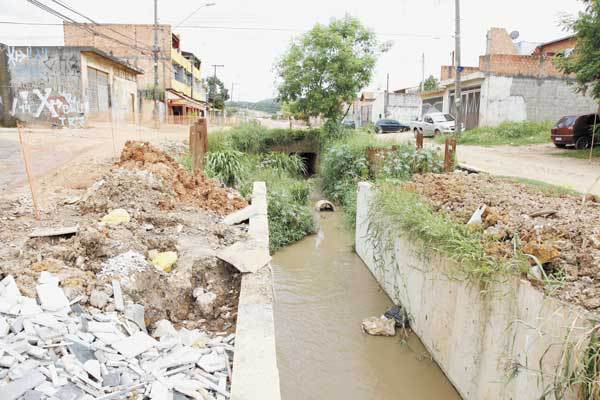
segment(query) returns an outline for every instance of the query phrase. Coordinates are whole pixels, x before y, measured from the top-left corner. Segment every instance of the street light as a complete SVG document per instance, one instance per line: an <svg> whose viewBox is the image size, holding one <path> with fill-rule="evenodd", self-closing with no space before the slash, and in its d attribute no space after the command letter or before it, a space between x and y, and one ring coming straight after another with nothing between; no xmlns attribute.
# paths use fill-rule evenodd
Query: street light
<svg viewBox="0 0 600 400"><path fill-rule="evenodd" d="M201 9L206 7L210 7L215 5L217 4L213 2L209 2L202 5L196 9L190 14L175 26L174 28L176 28L180 26L184 23L196 13Z"/></svg>

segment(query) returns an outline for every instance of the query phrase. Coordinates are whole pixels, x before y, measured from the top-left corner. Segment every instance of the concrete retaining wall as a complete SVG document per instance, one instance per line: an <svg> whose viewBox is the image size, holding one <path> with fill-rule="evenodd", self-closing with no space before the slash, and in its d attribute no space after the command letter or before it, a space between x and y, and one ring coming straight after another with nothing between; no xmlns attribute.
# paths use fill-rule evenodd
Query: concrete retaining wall
<svg viewBox="0 0 600 400"><path fill-rule="evenodd" d="M254 274L245 274L242 279L238 313L231 394L231 400L280 400L280 388L276 354L273 309L273 284L270 264ZM266 186L264 182L255 182L253 188L252 203L258 211L250 220L249 231L250 236L260 244L267 253L269 249L269 232L267 214Z"/></svg>
<svg viewBox="0 0 600 400"><path fill-rule="evenodd" d="M448 259L431 252L427 254L414 242L400 236L399 232L393 231L393 249L376 251L373 238L368 238L369 214L374 194L369 183L360 183L358 193L356 239L356 250L386 292L395 303L405 305L412 318L412 327L464 399L524 399L555 398L552 394L542 397L554 387L565 341L576 341L590 328L589 315L584 309L563 303L540 292L527 281L516 277L507 278L504 282L493 283L484 292L479 284L460 280L450 276L456 265ZM561 398L575 398L572 394Z"/></svg>

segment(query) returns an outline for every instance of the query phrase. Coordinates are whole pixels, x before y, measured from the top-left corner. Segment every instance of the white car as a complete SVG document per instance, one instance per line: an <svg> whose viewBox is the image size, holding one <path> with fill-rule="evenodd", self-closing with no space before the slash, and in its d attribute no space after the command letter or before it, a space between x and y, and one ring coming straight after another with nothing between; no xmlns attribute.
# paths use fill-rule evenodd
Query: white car
<svg viewBox="0 0 600 400"><path fill-rule="evenodd" d="M410 126L416 136L418 132L422 133L424 137L432 137L441 134L445 134L454 133L455 129L455 120L452 115L439 112L434 113L430 113L423 116L423 117L411 122Z"/></svg>

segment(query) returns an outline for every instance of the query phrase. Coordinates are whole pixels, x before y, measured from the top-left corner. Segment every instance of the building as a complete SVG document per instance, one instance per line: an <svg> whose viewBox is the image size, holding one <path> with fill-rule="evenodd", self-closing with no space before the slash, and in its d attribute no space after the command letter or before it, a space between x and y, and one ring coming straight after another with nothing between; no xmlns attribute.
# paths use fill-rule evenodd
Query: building
<svg viewBox="0 0 600 400"><path fill-rule="evenodd" d="M394 119L403 122L408 122L418 117L421 110L421 100L416 90L402 89L391 92L384 91L376 92L363 92L360 98L353 103L352 112L352 117L357 126L364 126L376 122L380 119L385 118Z"/></svg>
<svg viewBox="0 0 600 400"><path fill-rule="evenodd" d="M552 57L558 53L571 54L576 40L573 36L545 43L514 42L506 30L501 28L491 28L487 35L487 53L479 57L479 65L475 67L464 67L462 75L462 90L463 120L467 129L479 126L492 126L507 121L518 121L529 120L533 121L556 120L566 114L593 112L597 107L593 99L574 92L572 84L573 78L565 75L555 67ZM422 93L423 111L439 111L455 115L456 109L454 102L455 74L455 66L441 66L440 81L438 91Z"/></svg>
<svg viewBox="0 0 600 400"><path fill-rule="evenodd" d="M48 124L58 127L83 127L90 121L109 121L114 119L134 122L138 111L138 101L137 78L143 71L123 61L100 50L90 47L65 46L53 47L34 47L12 46L0 44L0 118L3 126L15 126L17 121L35 124Z"/></svg>
<svg viewBox="0 0 600 400"><path fill-rule="evenodd" d="M154 68L152 48L154 41L154 24L112 24L90 25L93 29L85 29L86 25L65 23L63 27L65 45L92 46L123 59L145 72L137 78L141 101L142 119L147 120L153 119L154 100ZM175 122L180 118L203 115L208 107L205 88L201 79L201 60L190 52L181 51L181 38L172 32L170 25L158 25L158 40L160 51L158 81L162 120L165 116Z"/></svg>

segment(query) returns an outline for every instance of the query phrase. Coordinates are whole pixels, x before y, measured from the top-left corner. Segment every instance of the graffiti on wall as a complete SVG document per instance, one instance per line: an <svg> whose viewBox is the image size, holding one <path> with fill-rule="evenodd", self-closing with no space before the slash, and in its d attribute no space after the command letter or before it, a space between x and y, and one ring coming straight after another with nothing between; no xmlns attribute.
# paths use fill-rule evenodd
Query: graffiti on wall
<svg viewBox="0 0 600 400"><path fill-rule="evenodd" d="M82 127L86 124L84 115L85 105L78 97L66 92L53 93L52 88L46 88L42 90L36 89L31 91L25 90L19 90L13 98L10 114L13 116L25 119L39 119L41 118L57 122L63 127Z"/></svg>
<svg viewBox="0 0 600 400"><path fill-rule="evenodd" d="M9 84L10 96L3 104L4 111L17 119L24 121L46 121L57 127L66 127L77 128L85 126L85 119L86 105L82 98L81 79L81 56L79 50L60 47L23 47L5 46L0 48L6 55L6 67L10 80Z"/></svg>

